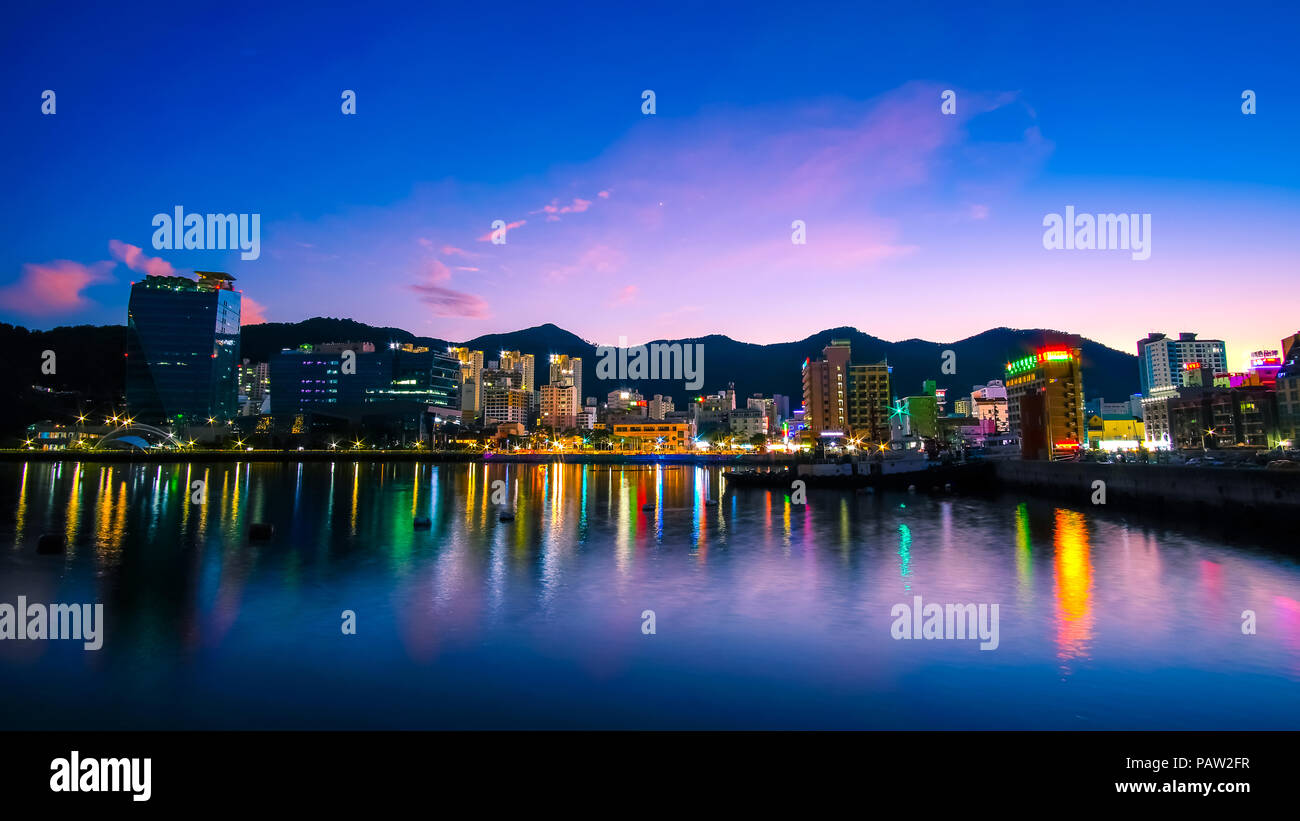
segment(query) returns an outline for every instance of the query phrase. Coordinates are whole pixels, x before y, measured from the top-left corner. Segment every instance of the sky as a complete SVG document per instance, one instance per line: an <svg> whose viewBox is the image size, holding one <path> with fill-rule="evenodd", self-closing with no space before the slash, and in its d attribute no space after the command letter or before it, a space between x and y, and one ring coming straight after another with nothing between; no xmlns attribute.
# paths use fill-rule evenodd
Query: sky
<svg viewBox="0 0 1300 821"><path fill-rule="evenodd" d="M338 316L457 341L552 322L600 345L721 333L756 344L791 340L844 324L884 338L953 341L999 326L1069 330L1130 352L1150 330L1226 339L1231 366L1300 329L1300 146L1299 13L1282 5L1110 4L810 3L533 4L368 4L348 10L284 10L231 2L5 9L0 180L6 193L0 247L0 320L30 327L125 323L130 283L147 275L221 269L236 277L246 323ZM155 248L153 218L181 206L186 213L259 214L260 257L242 260L239 251ZM1072 205L1077 213L1151 215L1150 258L1121 250L1045 249L1044 219ZM493 220L509 225L503 245L490 241ZM355 114L342 113L344 90L356 92ZM42 114L44 90L55 91L55 113ZM1243 90L1255 92L1255 114L1243 114ZM942 111L944 91L955 92L956 113ZM654 91L655 113L643 113L643 91ZM800 220L806 243L791 241Z"/></svg>

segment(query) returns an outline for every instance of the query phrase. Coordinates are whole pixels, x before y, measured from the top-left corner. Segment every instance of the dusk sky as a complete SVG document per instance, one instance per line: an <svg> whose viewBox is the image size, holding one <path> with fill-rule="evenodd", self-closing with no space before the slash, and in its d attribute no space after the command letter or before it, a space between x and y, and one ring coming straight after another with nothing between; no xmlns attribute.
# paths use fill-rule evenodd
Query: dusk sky
<svg viewBox="0 0 1300 821"><path fill-rule="evenodd" d="M795 339L846 324L887 339L957 340L995 326L1048 327L1080 333L1131 353L1149 330L1226 338L1231 363L1300 329L1300 56L1300 13L1277 5L1072 4L1053 12L1034 5L659 3L640 13L615 4L418 4L342 12L194 3L5 10L2 154L5 216L0 254L0 320L40 328L79 323L124 324L130 282L151 273L227 270L245 296L245 322L335 316L455 340L553 322L599 344L720 333L757 344ZM261 214L261 258L242 261L237 251L155 250L151 220L179 205L187 212ZM1043 218L1070 205L1079 212L1151 214L1151 258L1135 261L1126 250L1045 250ZM502 246L487 240L495 219L514 225ZM356 115L340 112L342 90L356 90ZM41 114L42 90L57 92L56 114ZM940 112L944 89L956 91L957 114ZM792 221L806 222L807 244L791 243ZM656 114L642 114L642 90L656 92ZM1244 89L1256 92L1257 114L1242 114Z"/></svg>

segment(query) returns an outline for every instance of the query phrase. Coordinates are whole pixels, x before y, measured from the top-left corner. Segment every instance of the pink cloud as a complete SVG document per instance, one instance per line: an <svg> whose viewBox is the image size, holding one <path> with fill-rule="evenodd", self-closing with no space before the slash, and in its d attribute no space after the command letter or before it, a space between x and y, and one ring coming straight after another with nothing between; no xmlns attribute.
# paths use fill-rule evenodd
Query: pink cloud
<svg viewBox="0 0 1300 821"><path fill-rule="evenodd" d="M639 293L639 288L635 285L627 285L617 294L613 301L614 305L622 305L633 301Z"/></svg>
<svg viewBox="0 0 1300 821"><path fill-rule="evenodd" d="M603 199L609 199L611 192L608 190L603 190L598 192L597 196Z"/></svg>
<svg viewBox="0 0 1300 821"><path fill-rule="evenodd" d="M158 257L150 257L144 254L142 248L114 239L109 241L109 248L112 255L132 270L150 275L163 276L170 276L175 274L175 270L170 263Z"/></svg>
<svg viewBox="0 0 1300 821"><path fill-rule="evenodd" d="M424 265L424 274L427 282L414 284L407 286L420 295L419 300L434 307L434 316L475 319L483 319L489 316L487 302L479 296L454 290L437 284L451 280L451 271L445 264L437 260L431 260Z"/></svg>
<svg viewBox="0 0 1300 821"><path fill-rule="evenodd" d="M46 263L28 263L23 265L22 275L17 283L0 290L0 306L22 313L37 316L46 316L82 309L91 302L82 295L82 291L91 284L114 279L109 273L116 264L106 260L87 265L68 260L56 260Z"/></svg>
<svg viewBox="0 0 1300 821"><path fill-rule="evenodd" d="M241 315L240 322L241 326L266 323L268 321L265 306L249 297L245 295L241 295Z"/></svg>
<svg viewBox="0 0 1300 821"><path fill-rule="evenodd" d="M575 197L569 205L559 205L558 198L552 199L551 203L546 205L539 209L528 213L532 214L547 214L546 221L551 222L559 221L559 214L582 213L589 209L594 201ZM606 198L609 193L603 192Z"/></svg>

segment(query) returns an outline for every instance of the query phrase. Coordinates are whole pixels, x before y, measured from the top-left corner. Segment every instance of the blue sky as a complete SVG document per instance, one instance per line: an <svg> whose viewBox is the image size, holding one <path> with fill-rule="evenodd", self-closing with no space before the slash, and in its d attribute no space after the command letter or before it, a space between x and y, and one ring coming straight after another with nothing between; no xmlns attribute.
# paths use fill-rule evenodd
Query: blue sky
<svg viewBox="0 0 1300 821"><path fill-rule="evenodd" d="M1229 339L1232 359L1300 328L1294 307L1300 191L1297 12L1282 5L1088 4L1053 10L1019 4L666 4L638 13L610 4L371 4L345 11L283 10L226 3L5 10L2 154L6 202L0 276L0 319L32 326L124 322L127 283L158 267L229 270L257 309L250 316L288 322L324 313L456 339L552 321L596 341L721 332L758 343L848 323L887 338L955 339L997 325L1063 327L1127 349L1149 330L1192 330ZM1151 212L1155 253L1146 263L1108 252L1066 254L1041 248L1041 219L1068 204L1096 212ZM156 251L150 219L176 205L193 211L261 213L263 254L254 262L223 251ZM523 223L501 248L478 240L496 218ZM787 249L792 219L808 221L805 257ZM958 117L942 118L938 93L957 90ZM341 90L357 91L357 115L340 114ZM57 91L57 114L39 113L43 89ZM1242 89L1257 93L1258 114L1240 113ZM656 91L656 114L640 112L642 89ZM916 309L880 311L889 298Z"/></svg>

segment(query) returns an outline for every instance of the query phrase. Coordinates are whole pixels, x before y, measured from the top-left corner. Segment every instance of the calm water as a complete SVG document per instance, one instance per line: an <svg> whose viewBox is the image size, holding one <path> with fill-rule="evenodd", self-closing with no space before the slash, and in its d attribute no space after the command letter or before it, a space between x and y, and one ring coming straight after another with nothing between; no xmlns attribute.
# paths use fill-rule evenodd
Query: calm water
<svg viewBox="0 0 1300 821"><path fill-rule="evenodd" d="M676 467L288 464L112 465L0 464L0 601L104 602L104 649L87 653L79 642L0 641L0 726L11 728L417 728L434 727L861 728L1300 728L1300 579L1294 529L1271 537L1212 534L1108 511L1014 496L993 499L810 491L807 508L791 507L781 493L726 488L715 468ZM892 640L890 608L917 595L931 603L999 603L1000 647L982 652L973 641ZM508 479L517 519L499 523L489 497L494 479ZM36 555L36 539L51 530L65 534L70 548L65 556ZM253 520L274 523L274 539L250 544L245 533ZM196 478L207 482L207 503L190 504L188 490ZM1258 634L1243 636L1241 613L1256 611ZM356 612L357 635L340 632L343 610ZM656 634L641 633L644 610L654 610ZM432 517L431 530L413 530L416 515Z"/></svg>

